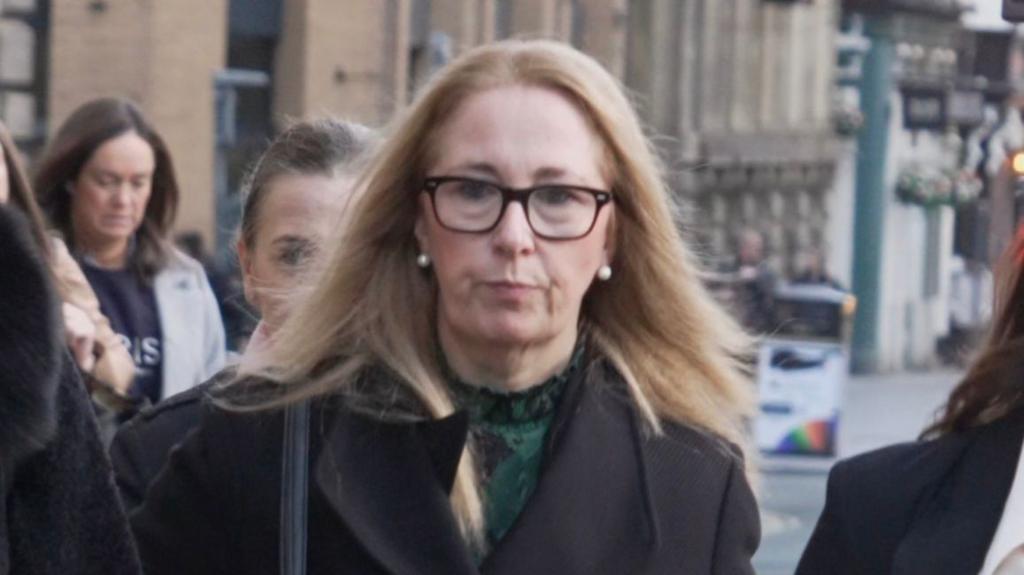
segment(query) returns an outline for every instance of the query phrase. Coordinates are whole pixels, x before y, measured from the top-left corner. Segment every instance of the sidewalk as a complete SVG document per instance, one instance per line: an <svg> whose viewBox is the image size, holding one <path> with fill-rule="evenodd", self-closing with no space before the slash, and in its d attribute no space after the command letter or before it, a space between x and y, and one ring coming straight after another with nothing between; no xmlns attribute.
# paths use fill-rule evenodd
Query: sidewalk
<svg viewBox="0 0 1024 575"><path fill-rule="evenodd" d="M840 423L839 448L841 459L894 443L914 440L926 425L932 421L938 409L943 406L948 395L964 374L958 369L928 372L889 374L851 377L846 389L845 416Z"/></svg>

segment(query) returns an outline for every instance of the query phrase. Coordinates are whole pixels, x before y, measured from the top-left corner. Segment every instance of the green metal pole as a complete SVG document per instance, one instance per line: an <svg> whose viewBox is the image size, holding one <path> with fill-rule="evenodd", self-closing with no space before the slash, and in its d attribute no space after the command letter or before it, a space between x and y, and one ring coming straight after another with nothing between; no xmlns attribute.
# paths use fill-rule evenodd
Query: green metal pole
<svg viewBox="0 0 1024 575"><path fill-rule="evenodd" d="M861 89L861 103L865 118L865 124L858 137L858 154L856 166L856 191L854 213L853 290L858 300L857 312L854 322L852 349L852 367L855 372L872 372L878 369L878 319L880 311L880 289L883 255L885 210L889 191L885 179L890 117L889 99L892 87L891 73L893 48L889 17L885 15L866 15L866 33L872 43L863 63Z"/></svg>

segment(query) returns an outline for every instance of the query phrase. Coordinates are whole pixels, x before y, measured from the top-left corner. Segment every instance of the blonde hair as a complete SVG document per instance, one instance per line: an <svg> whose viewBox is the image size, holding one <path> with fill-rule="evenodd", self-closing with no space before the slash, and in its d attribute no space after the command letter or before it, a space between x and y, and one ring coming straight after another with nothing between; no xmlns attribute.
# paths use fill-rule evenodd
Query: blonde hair
<svg viewBox="0 0 1024 575"><path fill-rule="evenodd" d="M751 387L742 367L749 351L747 338L702 286L697 261L684 245L675 221L673 205L657 157L633 109L616 80L589 57L565 45L547 41L504 41L472 50L441 71L397 121L366 174L358 201L317 286L280 329L273 344L256 364L255 374L290 386L275 406L336 392L385 406L396 390L375 388L360 380L372 366L386 369L406 394L411 394L425 417L439 418L455 411L436 357L437 282L415 266L417 247L413 232L422 180L435 159L440 130L469 96L493 88L517 84L555 89L576 104L605 146L608 177L615 200L616 279L592 286L580 311L588 327L590 345L621 373L642 416L653 433L661 433L663 421L681 422L745 448L744 418L752 412ZM472 545L481 545L484 526L480 493L471 451L466 449L450 500L465 538Z"/></svg>

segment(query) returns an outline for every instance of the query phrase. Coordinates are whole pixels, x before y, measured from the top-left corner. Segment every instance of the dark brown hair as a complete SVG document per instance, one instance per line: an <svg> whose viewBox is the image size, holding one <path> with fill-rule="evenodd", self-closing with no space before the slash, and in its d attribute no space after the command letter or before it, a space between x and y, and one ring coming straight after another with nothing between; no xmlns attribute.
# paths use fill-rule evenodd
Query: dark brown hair
<svg viewBox="0 0 1024 575"><path fill-rule="evenodd" d="M0 121L0 150L7 168L8 187L10 196L9 204L20 210L28 221L30 226L32 235L44 257L49 260L51 256L51 251L45 221L33 195L26 172L10 134L5 125Z"/></svg>
<svg viewBox="0 0 1024 575"><path fill-rule="evenodd" d="M328 119L295 123L278 135L253 166L243 185L243 195L244 199L241 226L242 239L249 248L254 247L261 211L270 182L279 176L286 174L317 175L332 175L356 171L359 161L371 146L374 133L368 128L359 124Z"/></svg>
<svg viewBox="0 0 1024 575"><path fill-rule="evenodd" d="M998 420L1024 405L1024 228L1020 228L1014 242L1003 256L996 270L995 313L987 339L964 378L951 393L937 420L921 434L926 438L959 432Z"/></svg>
<svg viewBox="0 0 1024 575"><path fill-rule="evenodd" d="M143 279L148 281L166 265L169 253L168 234L175 217L179 196L179 190L170 154L163 140L133 103L120 98L105 98L91 101L79 107L64 123L46 150L35 177L35 188L42 207L49 217L51 222L64 237L73 251L76 247L71 224L71 195L67 185L78 177L82 169L98 148L106 142L125 133L134 132L149 143L154 153L156 165L152 180L152 190L142 223L136 233L135 249L129 256L128 265Z"/></svg>

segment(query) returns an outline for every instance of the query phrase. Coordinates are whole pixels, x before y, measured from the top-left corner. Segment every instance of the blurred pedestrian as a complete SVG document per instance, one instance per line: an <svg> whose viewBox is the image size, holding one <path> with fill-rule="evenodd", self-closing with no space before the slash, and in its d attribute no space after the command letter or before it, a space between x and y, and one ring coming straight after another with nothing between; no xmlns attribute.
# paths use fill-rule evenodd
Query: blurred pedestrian
<svg viewBox="0 0 1024 575"><path fill-rule="evenodd" d="M811 248L804 251L801 255L801 263L799 271L790 283L802 285L817 285L829 287L836 290L843 291L847 291L844 286L829 273L825 256L822 250L818 248Z"/></svg>
<svg viewBox="0 0 1024 575"><path fill-rule="evenodd" d="M357 172L372 140L372 131L360 125L329 120L296 123L278 136L256 163L244 186L244 203L238 249L247 300L263 316L249 345L255 350L265 345L288 314L289 302L299 297L304 284L315 272L324 253L329 250L326 239L332 236L353 193ZM236 371L230 366L202 385L177 395L142 413L120 429L111 446L110 452L124 504L130 511L141 504L149 485L166 463L168 454L199 423L201 402L214 384L231 379Z"/></svg>
<svg viewBox="0 0 1024 575"><path fill-rule="evenodd" d="M993 289L993 277L985 263L972 258L962 258L954 257L953 262L949 294L949 334L940 340L937 347L944 360L964 367L983 338L986 328L991 318Z"/></svg>
<svg viewBox="0 0 1024 575"><path fill-rule="evenodd" d="M152 486L132 521L147 573L277 573L282 564L315 573L557 573L561 574L748 573L759 538L759 517L741 456L750 387L738 364L749 342L732 320L711 301L674 223L667 187L636 115L616 81L593 60L561 43L508 41L474 49L439 73L389 134L322 277L242 373L253 376L228 385Z"/></svg>
<svg viewBox="0 0 1024 575"><path fill-rule="evenodd" d="M742 325L753 334L760 335L767 334L776 329L777 325L774 301L777 278L764 257L764 239L760 232L750 227L740 231L737 238L737 259L734 290L734 300L738 316Z"/></svg>
<svg viewBox="0 0 1024 575"><path fill-rule="evenodd" d="M81 270L60 239L49 234L12 140L5 126L0 122L0 204L20 211L27 221L39 252L47 262L63 302L62 311L65 338L79 368L93 386L99 386L120 395L127 393L134 376L134 363L120 339L111 327L107 318L101 313L99 303Z"/></svg>
<svg viewBox="0 0 1024 575"><path fill-rule="evenodd" d="M137 373L130 391L132 397L153 402L201 383L224 365L225 337L217 305L202 266L172 246L168 236L178 203L179 191L171 157L163 140L133 103L113 98L90 101L75 110L59 129L42 158L35 181L36 192L49 219L63 235L99 299L102 310L133 356Z"/></svg>
<svg viewBox="0 0 1024 575"><path fill-rule="evenodd" d="M86 392L65 346L60 301L37 236L20 211L0 205L0 407L0 575L15 574L51 575L136 574L142 573L128 529L128 524L115 492L110 465L104 453Z"/></svg>
<svg viewBox="0 0 1024 575"><path fill-rule="evenodd" d="M1006 575L1019 574L1024 563L1024 335L1024 235L1020 235L1002 263L994 324L986 344L960 384L954 389L937 421L924 431L921 441L888 447L837 464L830 474L825 507L800 563L798 574L904 573Z"/></svg>

